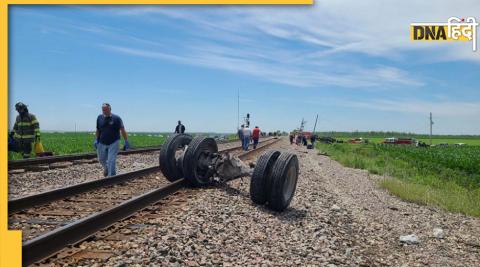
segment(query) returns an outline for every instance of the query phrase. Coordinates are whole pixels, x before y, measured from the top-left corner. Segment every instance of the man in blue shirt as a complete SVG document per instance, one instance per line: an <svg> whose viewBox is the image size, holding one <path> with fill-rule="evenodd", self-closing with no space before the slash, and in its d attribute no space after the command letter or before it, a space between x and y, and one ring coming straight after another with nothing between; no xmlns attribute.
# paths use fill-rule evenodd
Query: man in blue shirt
<svg viewBox="0 0 480 267"><path fill-rule="evenodd" d="M104 176L112 176L116 175L116 158L119 150L120 134L121 133L125 142L125 149L129 148L128 136L123 124L122 119L118 116L111 113L111 105L105 102L102 106L102 114L97 117L96 128L96 139L93 146L96 147L98 159L104 170Z"/></svg>

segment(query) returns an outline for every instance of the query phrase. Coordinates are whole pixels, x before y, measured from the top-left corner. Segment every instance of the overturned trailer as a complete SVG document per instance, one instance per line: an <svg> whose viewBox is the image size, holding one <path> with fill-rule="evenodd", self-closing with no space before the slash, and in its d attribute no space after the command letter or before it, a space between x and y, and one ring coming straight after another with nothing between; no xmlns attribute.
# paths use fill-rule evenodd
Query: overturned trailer
<svg viewBox="0 0 480 267"><path fill-rule="evenodd" d="M219 154L217 143L213 138L203 137L192 137L186 134L176 134L169 137L162 147L159 158L161 171L168 180L173 182L184 177L190 187L200 187L210 185L217 181L226 182L240 177L251 176L250 191L250 197L253 202L261 205L266 204L271 210L282 211L288 207L295 193L299 170L298 159L296 155L288 152L275 150L268 150L261 154L253 168L227 152Z"/></svg>

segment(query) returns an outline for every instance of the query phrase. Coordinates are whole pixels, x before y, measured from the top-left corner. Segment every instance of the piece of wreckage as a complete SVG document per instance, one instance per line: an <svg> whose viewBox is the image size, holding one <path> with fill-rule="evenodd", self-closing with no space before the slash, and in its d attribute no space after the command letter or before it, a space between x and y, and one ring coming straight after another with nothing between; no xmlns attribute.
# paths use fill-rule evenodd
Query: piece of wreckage
<svg viewBox="0 0 480 267"><path fill-rule="evenodd" d="M160 168L165 177L172 182L184 178L189 186L196 187L211 185L216 181L225 182L242 177L251 176L250 197L253 202L260 205L266 204L271 210L282 211L288 207L294 195L298 178L299 170L298 159L296 155L288 152L275 150L268 150L262 153L255 164L247 165L243 161L227 152L222 153L218 151L217 143L213 138L203 137L195 137L185 134L174 134L167 139L160 152Z"/></svg>

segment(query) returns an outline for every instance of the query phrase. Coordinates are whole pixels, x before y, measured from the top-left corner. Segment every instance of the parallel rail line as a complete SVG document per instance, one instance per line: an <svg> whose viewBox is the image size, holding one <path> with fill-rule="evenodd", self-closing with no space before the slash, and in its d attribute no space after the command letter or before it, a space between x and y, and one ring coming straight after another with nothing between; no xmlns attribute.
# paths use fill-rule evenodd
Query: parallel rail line
<svg viewBox="0 0 480 267"><path fill-rule="evenodd" d="M176 192L185 186L185 179L181 179L127 200L118 205L77 220L27 241L22 245L22 260L24 266L32 264L48 257L56 253L67 246L75 244L89 237L95 233L157 202L163 198ZM27 197L9 202L9 212L16 212L26 208L36 206L35 203L40 203L44 204L56 200L61 199L98 188L116 184L131 180L158 171L159 167L157 166L112 177L55 190L37 195ZM280 140L275 139L269 142L264 142L257 149L244 152L238 155L239 158L245 158L264 149ZM225 152L232 151L240 147L221 150L220 152Z"/></svg>
<svg viewBox="0 0 480 267"><path fill-rule="evenodd" d="M16 160L10 160L8 163L8 169L17 169L27 167L34 165L50 164L52 163L70 161L80 160L87 159L92 159L97 157L97 153L91 152L93 153L83 153L66 155L52 156L41 157L35 158ZM161 146L156 146L154 147L149 147L133 149L129 150L121 151L117 154L124 155L150 152L159 151L161 148Z"/></svg>
<svg viewBox="0 0 480 267"><path fill-rule="evenodd" d="M58 162L62 162L80 160L93 159L97 157L97 153L93 152L87 153L80 153L67 155L49 156L33 158L16 160L10 160L8 163L8 169L10 170L23 168L32 166L37 165L49 164ZM119 155L126 155L144 153L158 151L161 149L161 145L159 146L155 146L139 148L131 149L123 151L119 151ZM219 144L222 144L234 142L238 142L240 140L233 140L222 142L218 141Z"/></svg>
<svg viewBox="0 0 480 267"><path fill-rule="evenodd" d="M96 180L85 182L66 187L44 192L37 194L14 199L8 201L8 213L11 214L19 211L48 203L57 200L62 199L99 188L113 185L129 181L142 176L156 172L160 170L159 166L154 166L134 171ZM231 148L223 149L219 152L230 152L242 148L240 147L233 147ZM268 139L263 142L267 142L273 139ZM253 150L249 151L253 153Z"/></svg>

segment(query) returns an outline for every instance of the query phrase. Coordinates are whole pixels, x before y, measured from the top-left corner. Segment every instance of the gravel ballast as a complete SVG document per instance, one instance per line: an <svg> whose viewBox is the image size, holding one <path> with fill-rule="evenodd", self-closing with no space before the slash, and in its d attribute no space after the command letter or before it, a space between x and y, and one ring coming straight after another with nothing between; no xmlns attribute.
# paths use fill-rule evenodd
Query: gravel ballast
<svg viewBox="0 0 480 267"><path fill-rule="evenodd" d="M124 226L115 233L123 238L102 238L82 243L79 248L85 251L108 251L110 256L101 258L97 257L70 258L55 262L59 264L68 262L87 267L96 264L107 266L157 266L161 265L182 266L214 265L233 266L268 265L297 266L315 265L328 266L480 266L480 224L479 219L402 201L377 186L377 181L383 177L371 175L364 171L344 167L325 156L319 155L317 151L289 145L285 139L277 147L297 153L300 164L300 174L296 194L289 208L283 213L272 212L263 206L253 205L249 197L249 179L237 180L224 185L200 189L185 189L170 198L123 222ZM400 241L400 236L415 235L419 242L405 243ZM435 237L433 231L442 228L442 238Z"/></svg>
<svg viewBox="0 0 480 267"><path fill-rule="evenodd" d="M9 173L8 180L9 185L8 189L9 199L13 199L23 197L29 195L64 187L74 185L80 183L103 178L103 170L99 162L93 163L69 164L65 168L47 169L43 171L16 173ZM133 171L154 166L158 166L159 162L159 151L151 152L139 154L122 155L118 155L117 160L117 174ZM219 144L219 149L232 148L230 147L240 146L240 142L230 142L232 143ZM67 165L65 162L61 164Z"/></svg>

